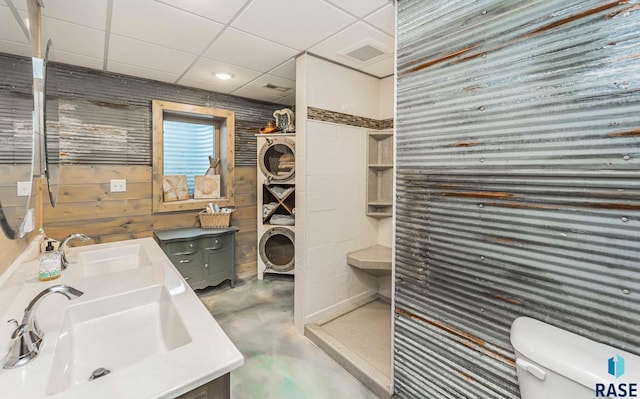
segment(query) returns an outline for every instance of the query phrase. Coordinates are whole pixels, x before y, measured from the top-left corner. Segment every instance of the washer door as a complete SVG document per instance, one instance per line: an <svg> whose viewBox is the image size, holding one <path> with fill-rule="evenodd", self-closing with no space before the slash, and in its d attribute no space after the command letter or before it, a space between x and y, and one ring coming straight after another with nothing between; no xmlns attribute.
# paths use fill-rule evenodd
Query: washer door
<svg viewBox="0 0 640 399"><path fill-rule="evenodd" d="M295 173L295 142L289 139L277 138L272 139L267 139L267 141L262 147L258 156L258 164L263 174L270 180L277 182L282 182L287 181L294 177Z"/></svg>
<svg viewBox="0 0 640 399"><path fill-rule="evenodd" d="M294 269L295 253L295 236L293 231L289 229L281 227L275 227L266 231L261 238L259 245L259 250L260 256L267 269L279 272L286 272Z"/></svg>

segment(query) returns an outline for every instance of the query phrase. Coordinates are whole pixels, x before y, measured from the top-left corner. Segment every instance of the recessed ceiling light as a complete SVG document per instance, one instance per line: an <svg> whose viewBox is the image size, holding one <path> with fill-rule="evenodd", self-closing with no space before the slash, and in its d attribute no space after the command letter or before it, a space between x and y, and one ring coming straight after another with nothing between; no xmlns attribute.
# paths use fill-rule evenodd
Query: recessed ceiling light
<svg viewBox="0 0 640 399"><path fill-rule="evenodd" d="M216 78L220 79L221 80L227 80L231 79L232 75L227 73L215 73Z"/></svg>

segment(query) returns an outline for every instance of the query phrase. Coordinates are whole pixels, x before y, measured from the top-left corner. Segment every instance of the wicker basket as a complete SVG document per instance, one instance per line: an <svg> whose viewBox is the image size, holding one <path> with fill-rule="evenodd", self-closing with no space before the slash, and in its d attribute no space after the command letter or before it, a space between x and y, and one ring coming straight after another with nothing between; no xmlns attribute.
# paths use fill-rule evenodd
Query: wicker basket
<svg viewBox="0 0 640 399"><path fill-rule="evenodd" d="M202 228L220 228L229 227L232 213L208 213L205 211L201 211L199 214L200 223Z"/></svg>

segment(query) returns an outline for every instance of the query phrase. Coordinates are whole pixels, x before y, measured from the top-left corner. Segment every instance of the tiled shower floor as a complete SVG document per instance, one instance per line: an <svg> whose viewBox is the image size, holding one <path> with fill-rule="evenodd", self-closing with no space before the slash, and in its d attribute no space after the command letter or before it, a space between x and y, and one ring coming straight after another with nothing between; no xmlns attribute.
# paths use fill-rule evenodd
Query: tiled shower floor
<svg viewBox="0 0 640 399"><path fill-rule="evenodd" d="M244 282L238 282L235 289L230 289L227 284L207 291L199 290L198 295L230 338L245 357L245 365L231 373L231 398L238 399L338 399L344 398L357 399L373 399L377 397L337 363L305 337L295 331L293 324L293 280L285 277L269 277L270 280Z"/></svg>
<svg viewBox="0 0 640 399"><path fill-rule="evenodd" d="M320 324L308 324L305 328L305 334L315 343L381 398L390 397L391 372L391 308L389 303L379 299L373 299L366 303L361 305L352 310Z"/></svg>

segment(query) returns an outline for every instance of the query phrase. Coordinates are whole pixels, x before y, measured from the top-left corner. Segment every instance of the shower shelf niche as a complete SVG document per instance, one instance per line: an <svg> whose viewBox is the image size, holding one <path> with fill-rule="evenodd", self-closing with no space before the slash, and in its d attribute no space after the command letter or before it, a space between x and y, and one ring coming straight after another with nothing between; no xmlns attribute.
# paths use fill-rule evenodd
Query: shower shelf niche
<svg viewBox="0 0 640 399"><path fill-rule="evenodd" d="M368 131L367 136L367 216L379 218L391 217L393 208L392 192L393 182L393 130L382 130L380 131Z"/></svg>
<svg viewBox="0 0 640 399"><path fill-rule="evenodd" d="M295 216L295 188L294 184L263 184L263 224L270 224L279 225L277 224L293 225ZM286 221L290 219L290 223L278 223L277 219Z"/></svg>

